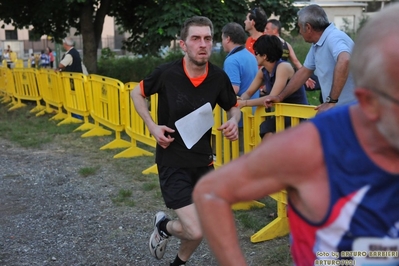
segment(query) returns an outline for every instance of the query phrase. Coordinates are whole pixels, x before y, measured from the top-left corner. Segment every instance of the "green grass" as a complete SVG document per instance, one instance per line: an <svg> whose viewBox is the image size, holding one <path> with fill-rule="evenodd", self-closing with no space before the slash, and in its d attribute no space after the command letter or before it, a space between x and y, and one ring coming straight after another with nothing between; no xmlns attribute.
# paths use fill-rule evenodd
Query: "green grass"
<svg viewBox="0 0 399 266"><path fill-rule="evenodd" d="M316 90L312 91L306 91L309 104L311 105L315 105L316 106L320 104L319 95L320 97L320 90Z"/></svg>
<svg viewBox="0 0 399 266"><path fill-rule="evenodd" d="M291 45L294 51L296 56L301 63L303 64L305 60L307 54L311 46L311 44L307 43L303 40L302 36L298 35L299 36L291 37L284 37L287 42Z"/></svg>
<svg viewBox="0 0 399 266"><path fill-rule="evenodd" d="M152 182L147 182L143 184L142 189L145 191L151 191L159 187L159 186L158 182L154 182L156 181Z"/></svg>
<svg viewBox="0 0 399 266"><path fill-rule="evenodd" d="M265 207L261 208L254 208L248 211L235 211L235 217L239 224L245 228L249 229L255 233L264 227L268 223L272 221L277 215L277 206L276 201L269 197L266 197L258 201L265 204Z"/></svg>
<svg viewBox="0 0 399 266"><path fill-rule="evenodd" d="M89 175L94 175L98 169L98 167L85 167L80 169L79 170L79 174L84 177L91 176Z"/></svg>
<svg viewBox="0 0 399 266"><path fill-rule="evenodd" d="M23 147L28 147L37 148L44 144L49 143L53 140L56 135L69 134L78 126L74 125L56 126L59 121L49 120L49 115L40 116L36 117L36 113L31 113L30 111L35 105L30 102L28 102L26 107L21 108L9 111L9 106L6 104L0 104L0 136L17 143Z"/></svg>
<svg viewBox="0 0 399 266"><path fill-rule="evenodd" d="M118 194L116 197L112 198L113 203L119 206L123 206L121 205L133 207L135 206L135 201L131 198L132 194L132 190L122 189L120 190L119 190Z"/></svg>

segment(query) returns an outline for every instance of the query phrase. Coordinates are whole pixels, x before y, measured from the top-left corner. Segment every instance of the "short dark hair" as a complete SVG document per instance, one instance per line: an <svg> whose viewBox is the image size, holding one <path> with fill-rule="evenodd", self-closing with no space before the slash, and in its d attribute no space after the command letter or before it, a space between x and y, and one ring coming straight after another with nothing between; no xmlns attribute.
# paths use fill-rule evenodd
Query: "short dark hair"
<svg viewBox="0 0 399 266"><path fill-rule="evenodd" d="M223 37L230 37L231 41L236 44L244 45L246 43L247 35L243 27L239 24L235 22L231 22L227 24L222 28L222 33Z"/></svg>
<svg viewBox="0 0 399 266"><path fill-rule="evenodd" d="M266 22L268 23L266 24L271 23L276 29L277 27L279 35L281 35L281 24L279 20L275 19L270 19Z"/></svg>
<svg viewBox="0 0 399 266"><path fill-rule="evenodd" d="M255 42L253 46L254 51L258 54L267 56L267 61L272 63L277 61L282 57L283 51L282 43L278 37L273 35L261 35Z"/></svg>
<svg viewBox="0 0 399 266"><path fill-rule="evenodd" d="M193 16L193 17L186 19L181 30L180 36L181 40L186 40L188 36L188 32L190 27L193 26L209 26L211 31L211 36L213 37L214 32L213 28L213 24L211 20L208 18L204 16Z"/></svg>
<svg viewBox="0 0 399 266"><path fill-rule="evenodd" d="M267 15L263 8L259 7L255 7L255 8L249 11L249 18L255 22L255 28L258 32L262 32L263 34L267 21Z"/></svg>

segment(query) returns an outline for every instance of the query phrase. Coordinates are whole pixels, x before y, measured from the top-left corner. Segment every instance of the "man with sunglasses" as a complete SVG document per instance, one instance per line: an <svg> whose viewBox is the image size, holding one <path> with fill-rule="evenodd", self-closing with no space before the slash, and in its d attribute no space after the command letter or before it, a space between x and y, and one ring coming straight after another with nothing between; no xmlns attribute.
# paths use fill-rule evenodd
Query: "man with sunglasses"
<svg viewBox="0 0 399 266"><path fill-rule="evenodd" d="M255 42L260 36L264 35L264 29L266 25L268 17L267 16L266 12L260 7L255 7L254 9L250 10L247 14L245 21L244 20L245 29L249 34L250 35L247 39L245 44L245 48L253 54L255 55L254 51L253 46ZM259 94L264 96L265 92L265 87L263 84L259 89Z"/></svg>
<svg viewBox="0 0 399 266"><path fill-rule="evenodd" d="M245 29L249 34L250 35L247 39L245 46L252 54L254 54L253 45L256 40L265 33L264 32L264 31L267 21L268 18L264 10L260 7L256 7L247 13L247 15L245 21L244 20Z"/></svg>
<svg viewBox="0 0 399 266"><path fill-rule="evenodd" d="M221 265L246 265L244 254L240 250L231 204L257 199L286 189L288 197L288 215L290 227L291 252L295 265L399 265L399 80L399 36L396 29L399 24L399 4L392 4L387 8L373 16L364 26L357 37L350 65L355 83L354 93L358 103L336 107L294 127L270 137L251 152L207 175L198 183L193 194L205 237Z"/></svg>

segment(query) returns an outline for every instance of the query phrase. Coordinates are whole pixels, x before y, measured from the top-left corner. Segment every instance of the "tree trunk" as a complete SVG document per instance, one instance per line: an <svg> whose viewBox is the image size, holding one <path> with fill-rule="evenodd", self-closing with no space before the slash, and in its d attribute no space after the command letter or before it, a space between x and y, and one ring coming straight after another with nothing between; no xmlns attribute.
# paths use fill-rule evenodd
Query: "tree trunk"
<svg viewBox="0 0 399 266"><path fill-rule="evenodd" d="M96 13L93 21L94 8L91 0L85 2L82 6L80 16L80 21L81 33L83 41L83 60L86 67L89 73L93 74L97 73L97 52L101 38L105 17L108 12L109 12L111 0L101 0L101 3L96 11Z"/></svg>
<svg viewBox="0 0 399 266"><path fill-rule="evenodd" d="M93 74L97 73L97 51L98 43L95 42L96 39L93 20L93 9L92 5L88 4L84 4L81 9L80 18L80 25L81 29L80 29L83 41L83 61L89 73L89 74ZM88 1L89 3L92 1Z"/></svg>

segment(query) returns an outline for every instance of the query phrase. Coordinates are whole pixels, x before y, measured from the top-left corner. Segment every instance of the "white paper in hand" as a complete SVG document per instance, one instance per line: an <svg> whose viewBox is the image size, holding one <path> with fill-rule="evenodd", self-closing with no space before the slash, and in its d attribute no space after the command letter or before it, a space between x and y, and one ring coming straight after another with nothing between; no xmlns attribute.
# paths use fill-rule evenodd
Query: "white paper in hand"
<svg viewBox="0 0 399 266"><path fill-rule="evenodd" d="M181 136L183 141L188 149L191 149L199 140L214 124L214 120L213 115L212 108L209 102L187 115L175 122L175 125Z"/></svg>

